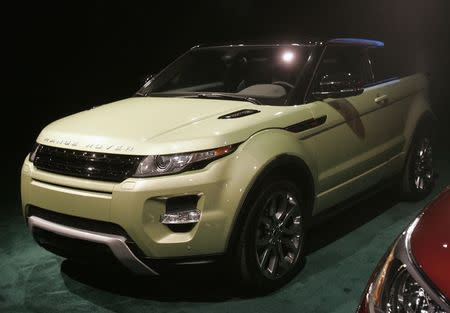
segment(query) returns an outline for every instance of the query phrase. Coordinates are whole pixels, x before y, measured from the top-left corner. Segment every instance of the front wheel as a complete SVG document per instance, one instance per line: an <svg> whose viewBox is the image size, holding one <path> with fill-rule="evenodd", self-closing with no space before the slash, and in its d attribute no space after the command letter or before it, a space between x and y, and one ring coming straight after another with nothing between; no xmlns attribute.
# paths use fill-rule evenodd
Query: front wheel
<svg viewBox="0 0 450 313"><path fill-rule="evenodd" d="M405 198L413 200L420 200L427 196L432 190L434 183L433 156L432 141L432 132L426 129L422 129L414 137L406 162L403 177L402 187Z"/></svg>
<svg viewBox="0 0 450 313"><path fill-rule="evenodd" d="M248 205L249 213L246 218L241 234L237 258L242 278L246 286L250 287L253 292L262 293L271 291L286 283L299 271L303 254L304 232L304 222L303 215L305 202L299 189L291 181L274 178L271 182L262 184L251 197L252 201Z"/></svg>

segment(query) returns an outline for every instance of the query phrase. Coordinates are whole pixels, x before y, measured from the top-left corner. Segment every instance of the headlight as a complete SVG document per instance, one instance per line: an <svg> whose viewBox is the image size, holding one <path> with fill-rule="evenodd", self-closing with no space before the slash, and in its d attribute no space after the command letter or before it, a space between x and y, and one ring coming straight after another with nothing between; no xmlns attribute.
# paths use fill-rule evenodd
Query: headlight
<svg viewBox="0 0 450 313"><path fill-rule="evenodd" d="M134 175L134 177L149 177L173 174L188 170L200 169L210 162L224 156L230 154L236 150L238 144L233 145L229 145L209 150L185 153L166 155L147 156L140 162Z"/></svg>
<svg viewBox="0 0 450 313"><path fill-rule="evenodd" d="M29 155L29 161L33 163L35 159L36 155L37 152L40 146L40 145L41 144L35 143Z"/></svg>
<svg viewBox="0 0 450 313"><path fill-rule="evenodd" d="M433 297L430 293L429 285L428 288L417 267L411 259L405 244L405 232L396 242L390 250L382 259L372 275L365 291L357 313L447 313L442 307L446 305L444 303L441 307L436 301L436 295Z"/></svg>
<svg viewBox="0 0 450 313"><path fill-rule="evenodd" d="M386 305L387 312L394 313L430 312L437 313L445 313L430 297L420 284L411 276L407 270L407 265L401 265L396 271L395 276L392 281L387 297L385 307Z"/></svg>

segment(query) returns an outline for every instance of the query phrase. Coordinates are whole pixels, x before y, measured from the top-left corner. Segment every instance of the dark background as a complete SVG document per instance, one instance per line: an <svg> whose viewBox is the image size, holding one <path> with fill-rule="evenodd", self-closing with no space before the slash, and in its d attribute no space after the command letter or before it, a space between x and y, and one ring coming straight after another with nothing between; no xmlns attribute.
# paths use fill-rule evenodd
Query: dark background
<svg viewBox="0 0 450 313"><path fill-rule="evenodd" d="M4 57L5 67L13 70L6 77L9 83L5 95L13 96L3 102L3 136L7 138L2 150L7 167L2 181L6 188L2 189L9 200L18 200L20 166L39 132L46 124L60 117L101 104L130 96L139 86L140 80L145 74L157 72L183 52L198 43L231 42L238 43L248 40L275 42L294 42L311 37L359 37L382 40L386 43L386 53L401 66L412 71L423 71L431 74L431 100L436 113L440 119L439 131L450 133L449 102L448 90L450 67L450 1L446 0L298 1L219 0L215 1L159 1L111 3L91 1L84 6L67 4L62 2L49 3L37 2L29 4L21 3L3 12L9 18L3 27L8 44L2 46L8 57Z"/></svg>

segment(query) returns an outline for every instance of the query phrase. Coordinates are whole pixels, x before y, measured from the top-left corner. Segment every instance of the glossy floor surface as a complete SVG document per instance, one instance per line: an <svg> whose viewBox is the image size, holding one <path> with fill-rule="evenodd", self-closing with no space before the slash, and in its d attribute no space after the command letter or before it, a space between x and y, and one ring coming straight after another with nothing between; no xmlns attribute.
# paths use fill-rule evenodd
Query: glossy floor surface
<svg viewBox="0 0 450 313"><path fill-rule="evenodd" d="M158 278L136 278L124 273L78 265L64 260L38 247L27 230L15 201L0 204L0 312L209 312L297 312L354 312L365 284L378 260L398 234L409 224L420 210L445 186L450 184L450 149L445 142L435 152L436 169L439 175L433 194L421 202L399 202L393 192L388 190L376 194L368 199L353 205L339 215L315 228L309 233L308 252L304 268L294 280L277 292L261 297L248 297L223 275L219 269L197 268L183 275Z"/></svg>

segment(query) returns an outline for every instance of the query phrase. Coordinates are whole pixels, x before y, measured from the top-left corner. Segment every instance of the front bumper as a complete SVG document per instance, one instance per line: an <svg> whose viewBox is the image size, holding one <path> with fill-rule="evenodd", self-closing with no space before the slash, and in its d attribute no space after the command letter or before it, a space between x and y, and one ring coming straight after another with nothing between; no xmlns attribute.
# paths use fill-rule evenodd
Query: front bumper
<svg viewBox="0 0 450 313"><path fill-rule="evenodd" d="M28 227L33 234L36 229L46 231L60 236L107 246L115 257L126 267L134 273L139 274L148 274L157 275L157 272L150 268L135 256L126 243L126 238L121 236L95 232L86 231L84 230L57 224L35 216L30 216L28 219ZM37 236L38 241L42 240L41 237ZM43 242L41 243L44 245L47 243Z"/></svg>
<svg viewBox="0 0 450 313"><path fill-rule="evenodd" d="M99 243L106 245L119 260L134 272L152 272L143 259L154 260L176 258L186 258L209 255L219 255L225 252L236 212L246 188L244 179L232 179L231 165L234 156L230 155L212 163L202 170L177 175L142 179L131 178L119 183L104 182L72 177L41 171L26 159L22 168L21 187L23 213L31 228L41 228L61 235ZM198 195L197 209L201 211L201 220L187 231L176 232L160 222L160 216L165 213L165 201L173 196ZM112 234L63 225L37 217L30 216L30 207L35 207L62 214L97 221L113 223L119 225L133 241L142 255L135 256L134 250L127 246L125 238Z"/></svg>

